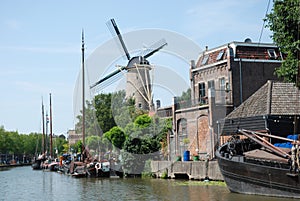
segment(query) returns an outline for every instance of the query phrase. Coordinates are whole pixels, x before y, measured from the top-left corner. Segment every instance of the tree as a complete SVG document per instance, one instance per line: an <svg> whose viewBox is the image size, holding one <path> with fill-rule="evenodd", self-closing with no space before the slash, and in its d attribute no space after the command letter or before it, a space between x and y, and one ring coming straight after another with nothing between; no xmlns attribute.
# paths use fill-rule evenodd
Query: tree
<svg viewBox="0 0 300 201"><path fill-rule="evenodd" d="M134 122L127 125L124 131L127 137L124 143L123 148L121 153L123 161L122 162L123 168L126 173L130 173L139 174L144 170L145 162L149 159L154 159L160 156L160 152L162 147L162 142L166 143L167 137L167 133L172 125L170 119L163 119L156 116L151 117L145 114L144 114L137 117Z"/></svg>
<svg viewBox="0 0 300 201"><path fill-rule="evenodd" d="M86 103L85 114L85 136L99 135L101 131L100 131L98 123L95 112L95 107L92 100L92 102L87 101ZM75 127L76 133L82 133L82 109L81 111L80 110L81 114L77 116L78 122L77 122Z"/></svg>
<svg viewBox="0 0 300 201"><path fill-rule="evenodd" d="M63 138L57 137L55 138L54 139L54 143L53 143L55 147L52 148L54 149L53 152L54 154L56 151L57 150L57 154L60 155L64 153L66 151L64 150L66 146L67 148L68 146L68 141Z"/></svg>
<svg viewBox="0 0 300 201"><path fill-rule="evenodd" d="M95 97L94 102L96 111L96 115L98 122L99 125L103 133L107 132L108 131L113 127L116 126L113 115L111 107L112 95L112 93L108 93L110 94L100 94Z"/></svg>
<svg viewBox="0 0 300 201"><path fill-rule="evenodd" d="M126 136L122 129L116 126L112 128L108 131L109 132L104 133L104 138L108 139L112 144L113 146L118 148L121 149L122 149L123 146L126 139Z"/></svg>
<svg viewBox="0 0 300 201"><path fill-rule="evenodd" d="M144 114L139 116L135 119L134 124L134 125L140 128L146 128L150 126L152 122L152 120L150 116L146 114Z"/></svg>
<svg viewBox="0 0 300 201"><path fill-rule="evenodd" d="M273 33L271 37L281 50L283 52L287 55L285 59L282 63L280 67L276 69L276 73L278 77L282 77L285 81L290 82L296 83L296 79L298 71L298 58L297 51L299 51L300 41L299 37L300 9L300 0L275 0L274 3L273 8L270 14L268 14L266 19L268 23L267 25Z"/></svg>
<svg viewBox="0 0 300 201"><path fill-rule="evenodd" d="M177 97L177 101L187 102L191 100L191 88L188 88L187 91L183 91L181 96Z"/></svg>
<svg viewBox="0 0 300 201"><path fill-rule="evenodd" d="M99 151L99 146L101 142L101 137L97 136L90 136L86 138L86 145L90 150L94 150L97 154Z"/></svg>
<svg viewBox="0 0 300 201"><path fill-rule="evenodd" d="M113 116L116 123L119 127L124 128L128 125L126 124L132 123L139 115L144 114L147 112L135 107L135 101L133 98L125 99L125 91L123 90L113 94L112 107Z"/></svg>
<svg viewBox="0 0 300 201"><path fill-rule="evenodd" d="M69 152L69 147L72 153L82 153L82 141L80 140L78 141L77 142L77 143L69 145L70 144L64 145L64 151L65 153Z"/></svg>
<svg viewBox="0 0 300 201"><path fill-rule="evenodd" d="M41 148L42 134L38 133L30 133L29 135L25 134L20 134L16 131L6 131L3 126L0 126L0 153L3 154L9 154L22 155L24 154L30 157L42 152Z"/></svg>

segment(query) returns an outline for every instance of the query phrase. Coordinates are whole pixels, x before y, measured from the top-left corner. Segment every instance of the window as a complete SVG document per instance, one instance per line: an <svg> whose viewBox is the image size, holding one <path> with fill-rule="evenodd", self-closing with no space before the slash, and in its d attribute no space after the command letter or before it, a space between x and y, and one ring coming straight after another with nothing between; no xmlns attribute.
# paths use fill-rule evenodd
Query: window
<svg viewBox="0 0 300 201"><path fill-rule="evenodd" d="M223 77L219 79L220 86L220 90L225 90L225 78Z"/></svg>
<svg viewBox="0 0 300 201"><path fill-rule="evenodd" d="M205 84L203 81L201 84L200 82L198 86L199 88L199 102L203 104L205 103L205 99L204 99L206 95L205 92Z"/></svg>
<svg viewBox="0 0 300 201"><path fill-rule="evenodd" d="M209 80L208 83L208 89L211 89L209 88L214 89L215 89L215 85L214 80Z"/></svg>
<svg viewBox="0 0 300 201"><path fill-rule="evenodd" d="M138 103L138 108L142 108L142 103Z"/></svg>
<svg viewBox="0 0 300 201"><path fill-rule="evenodd" d="M179 124L179 134L185 136L187 135L187 120L185 119L180 119Z"/></svg>
<svg viewBox="0 0 300 201"><path fill-rule="evenodd" d="M228 92L230 91L230 86L228 82L226 82L225 87L225 91Z"/></svg>
<svg viewBox="0 0 300 201"><path fill-rule="evenodd" d="M184 143L184 139L187 138L188 133L187 128L187 120L184 118L182 118L178 120L178 141L179 143L178 150L181 155L186 148L186 145Z"/></svg>
<svg viewBox="0 0 300 201"><path fill-rule="evenodd" d="M225 103L226 93L225 94L226 87L225 78L223 77L219 79L219 83L220 95L220 101L221 103Z"/></svg>
<svg viewBox="0 0 300 201"><path fill-rule="evenodd" d="M224 52L224 50L220 50L218 55L216 59L218 61L222 59Z"/></svg>
<svg viewBox="0 0 300 201"><path fill-rule="evenodd" d="M268 49L267 51L270 59L276 59L277 57L277 55L274 49Z"/></svg>
<svg viewBox="0 0 300 201"><path fill-rule="evenodd" d="M202 65L206 65L208 61L209 55L208 54L204 56L202 62L201 63Z"/></svg>

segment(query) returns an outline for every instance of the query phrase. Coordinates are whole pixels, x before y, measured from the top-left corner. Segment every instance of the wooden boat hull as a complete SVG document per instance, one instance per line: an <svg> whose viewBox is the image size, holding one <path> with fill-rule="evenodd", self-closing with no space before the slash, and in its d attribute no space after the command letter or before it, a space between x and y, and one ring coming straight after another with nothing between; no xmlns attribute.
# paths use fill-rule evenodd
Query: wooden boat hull
<svg viewBox="0 0 300 201"><path fill-rule="evenodd" d="M220 154L220 148L216 153L216 154L221 172L228 187L231 192L241 193L246 194L253 194L271 196L281 197L300 198L300 181L299 174L292 174L286 164L277 164L270 165L272 162L269 161L269 165L265 165L262 163L268 163L267 161L260 163L250 163L245 160L244 156L233 156L233 157L228 154Z"/></svg>

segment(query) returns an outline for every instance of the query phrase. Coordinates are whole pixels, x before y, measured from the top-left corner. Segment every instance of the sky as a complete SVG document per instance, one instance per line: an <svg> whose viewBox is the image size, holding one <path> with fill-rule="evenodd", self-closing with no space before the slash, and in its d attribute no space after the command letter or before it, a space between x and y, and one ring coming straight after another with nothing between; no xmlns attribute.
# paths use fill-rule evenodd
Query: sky
<svg viewBox="0 0 300 201"><path fill-rule="evenodd" d="M171 31L182 35L191 40L204 50L206 45L210 48L218 47L233 41L243 41L247 38L251 38L253 42L259 42L264 18L266 13L269 0L220 0L160 1L156 0L148 1L107 1L91 0L87 1L59 0L46 1L30 0L5 0L1 2L0 15L0 125L9 131L17 131L22 134L42 131L41 105L43 100L46 109L46 113L50 114L49 103L50 92L52 96L53 134L66 134L69 129L74 129L76 118L74 114L74 94L76 90L76 83L81 70L81 33L84 28L85 40L85 55L87 59L100 47L108 41L112 40L112 35L105 24L109 19L114 18L123 34L148 29L159 29ZM272 42L270 37L271 33L268 29L264 28L260 42ZM167 76L167 72L162 70L161 76ZM272 0L268 12L272 10Z"/></svg>

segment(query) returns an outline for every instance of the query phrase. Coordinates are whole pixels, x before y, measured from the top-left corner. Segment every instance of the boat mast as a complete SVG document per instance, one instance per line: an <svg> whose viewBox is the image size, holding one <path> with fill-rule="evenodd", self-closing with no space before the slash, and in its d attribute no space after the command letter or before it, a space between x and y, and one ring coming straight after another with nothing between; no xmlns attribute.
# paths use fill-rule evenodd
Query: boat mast
<svg viewBox="0 0 300 201"><path fill-rule="evenodd" d="M297 93L297 97L299 97L300 83L300 53L299 46L297 50L298 67L296 79L296 85L298 88ZM294 133L298 133L298 127L299 121L297 117L297 114L295 114L294 117ZM298 22L298 26L297 27L298 31L297 36L297 40L300 40L300 22ZM298 99L298 103L299 105L299 101ZM299 3L300 5L300 2Z"/></svg>
<svg viewBox="0 0 300 201"><path fill-rule="evenodd" d="M82 49L81 47L82 53L82 139L83 147L85 148L85 117L85 75L84 71L85 73L84 62L84 31L82 28ZM82 160L84 161L84 159L82 156ZM82 151L84 151L83 149Z"/></svg>
<svg viewBox="0 0 300 201"><path fill-rule="evenodd" d="M46 122L45 129L45 154L47 151L47 158L49 153L48 150L48 146L49 140L48 136L49 138L48 133L48 125L49 121L48 112L46 109L46 120L45 124Z"/></svg>
<svg viewBox="0 0 300 201"><path fill-rule="evenodd" d="M46 153L45 152L45 129L44 114L44 108L43 99L42 102L42 133L43 131L42 136L42 154Z"/></svg>
<svg viewBox="0 0 300 201"><path fill-rule="evenodd" d="M53 136L52 131L52 108L51 97L51 93L49 94L50 96L50 135L49 133L50 137L50 158L52 159L53 154L52 145L52 134Z"/></svg>

